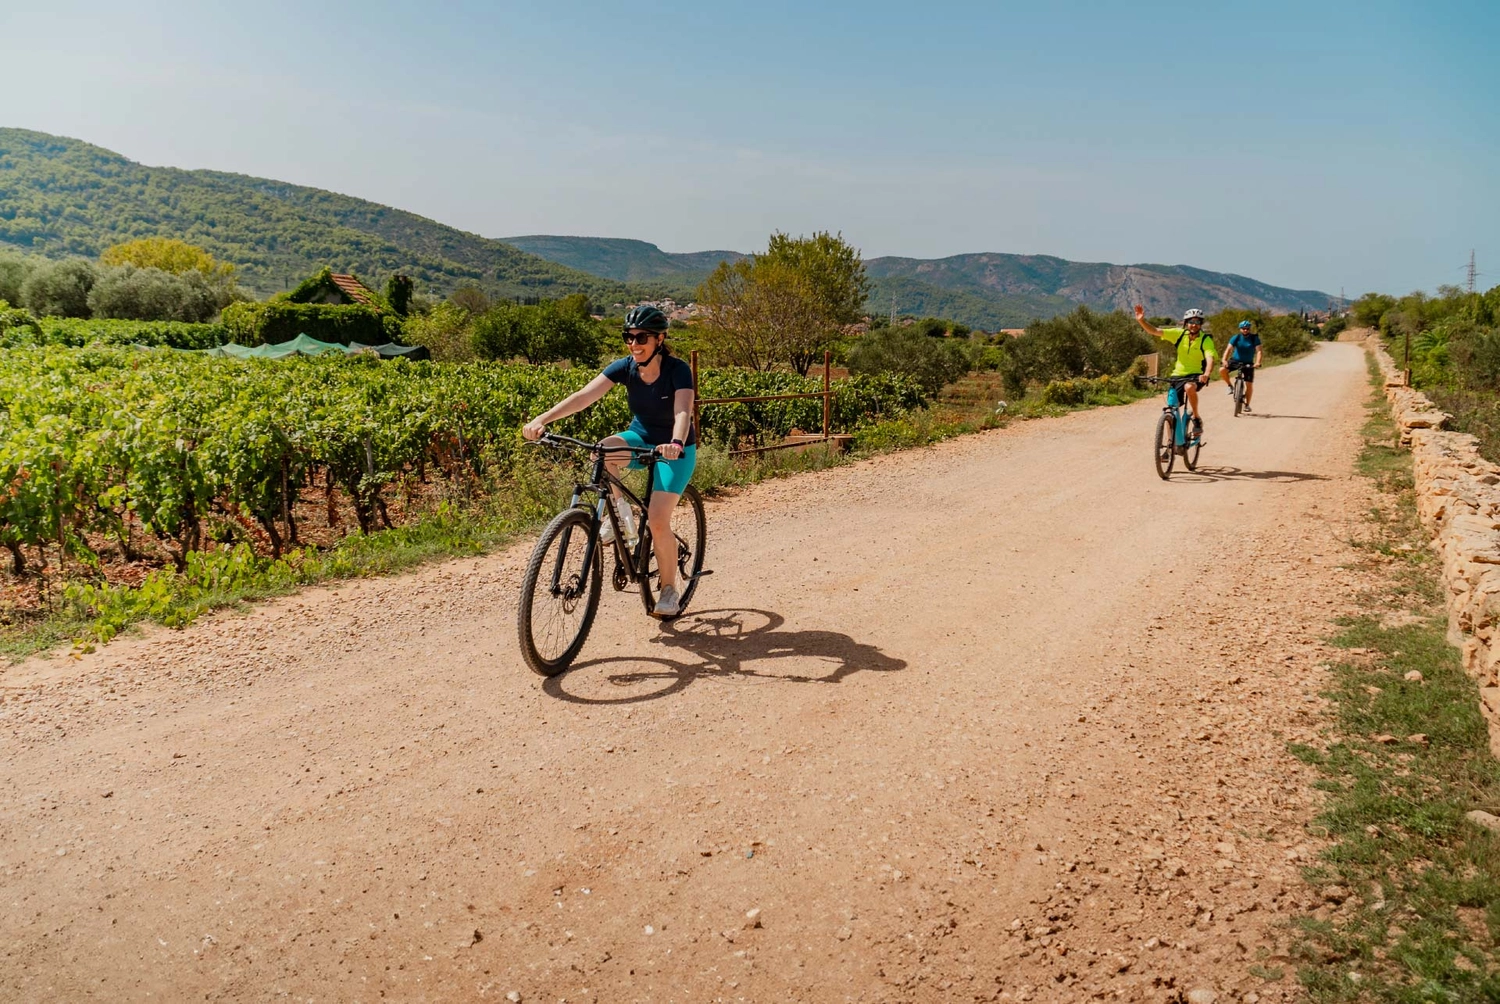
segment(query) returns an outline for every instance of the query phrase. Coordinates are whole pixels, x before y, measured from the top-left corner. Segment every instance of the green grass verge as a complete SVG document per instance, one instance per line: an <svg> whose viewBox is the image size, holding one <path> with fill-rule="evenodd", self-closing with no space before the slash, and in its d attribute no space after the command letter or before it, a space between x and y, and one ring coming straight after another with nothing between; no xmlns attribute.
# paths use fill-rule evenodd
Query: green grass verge
<svg viewBox="0 0 1500 1004"><path fill-rule="evenodd" d="M366 535L355 533L324 552L296 551L277 561L254 556L248 548L194 553L183 573L167 567L152 573L137 587L72 584L48 614L0 628L0 656L13 662L70 642L82 653L143 622L181 628L208 611L284 595L308 585L400 572L428 561L487 553L533 531L566 503L574 471L524 450L518 463L472 496L480 501L449 500L407 525ZM932 408L860 429L850 454L819 447L736 458L709 445L701 446L694 482L705 495L808 471L842 465L876 454L925 445L1027 419L1060 415L1088 408L1128 403L1155 393L1101 382L1096 386L1069 387L1078 404L1048 403L1040 394L1010 403L1003 412L988 404L970 409Z"/></svg>
<svg viewBox="0 0 1500 1004"><path fill-rule="evenodd" d="M1345 621L1333 642L1351 655L1333 666L1332 704L1334 720L1326 750L1294 744L1290 751L1322 772L1327 801L1315 824L1335 841L1305 875L1330 901L1319 913L1298 919L1295 950L1301 981L1314 1002L1500 1002L1496 941L1500 933L1500 839L1464 820L1469 809L1500 811L1500 764L1491 756L1475 684L1462 670L1458 651L1446 641L1447 618L1437 564L1416 514L1410 456L1394 445L1396 430L1383 400L1380 375L1371 359L1371 409L1358 469L1380 487L1380 504L1368 514L1367 534L1355 544L1380 575L1381 585L1363 598L1365 614Z"/></svg>

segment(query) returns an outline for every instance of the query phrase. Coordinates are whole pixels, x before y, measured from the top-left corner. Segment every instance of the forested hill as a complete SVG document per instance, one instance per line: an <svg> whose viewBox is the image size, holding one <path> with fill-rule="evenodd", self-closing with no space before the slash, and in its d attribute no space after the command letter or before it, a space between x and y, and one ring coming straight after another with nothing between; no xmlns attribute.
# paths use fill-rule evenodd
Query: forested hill
<svg viewBox="0 0 1500 1004"><path fill-rule="evenodd" d="M733 262L746 257L745 253L724 250L687 253L665 253L657 245L634 239L531 235L503 238L507 243L548 260L600 276L624 282L674 282L690 288L696 285L724 260Z"/></svg>
<svg viewBox="0 0 1500 1004"><path fill-rule="evenodd" d="M579 291L606 302L630 295L624 284L584 273L522 251L503 242L473 235L402 210L318 189L217 171L146 167L107 150L80 141L19 129L0 128L0 245L55 257L74 255L94 257L109 246L133 238L158 235L185 239L240 267L241 284L263 295L289 288L323 265L356 273L374 285L393 272L402 270L432 292L446 293L463 280L476 283L493 296L552 298Z"/></svg>

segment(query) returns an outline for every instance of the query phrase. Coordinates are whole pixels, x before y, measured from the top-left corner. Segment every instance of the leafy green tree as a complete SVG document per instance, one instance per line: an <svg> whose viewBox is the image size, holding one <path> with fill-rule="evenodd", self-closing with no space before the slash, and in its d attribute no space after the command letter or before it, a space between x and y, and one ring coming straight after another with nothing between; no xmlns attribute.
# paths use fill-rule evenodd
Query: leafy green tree
<svg viewBox="0 0 1500 1004"><path fill-rule="evenodd" d="M555 302L544 302L538 305L498 304L474 321L473 342L476 353L483 358L503 360L521 357L534 364L567 360L582 366L594 366L599 362L600 346L592 320L559 308Z"/></svg>
<svg viewBox="0 0 1500 1004"><path fill-rule="evenodd" d="M108 266L132 266L143 269L155 269L174 275L182 275L188 272L197 272L206 278L229 280L236 270L232 264L220 263L205 249L175 238L149 237L117 244L105 250L100 257L101 263Z"/></svg>
<svg viewBox="0 0 1500 1004"><path fill-rule="evenodd" d="M409 344L426 346L434 360L445 362L464 362L477 358L473 334L473 315L447 300L434 305L428 312L408 316L404 326L404 338Z"/></svg>
<svg viewBox="0 0 1500 1004"><path fill-rule="evenodd" d="M870 285L859 250L844 240L841 233L836 235L823 231L806 238L794 238L779 230L769 237L767 250L756 258L761 260L790 267L808 283L818 306L835 326L857 323L862 318Z"/></svg>
<svg viewBox="0 0 1500 1004"><path fill-rule="evenodd" d="M1379 328L1384 314L1395 307L1395 299L1385 294L1370 292L1351 303L1350 312L1357 326L1375 328Z"/></svg>
<svg viewBox="0 0 1500 1004"><path fill-rule="evenodd" d="M491 309L491 302L489 296L476 285L466 283L458 286L450 296L450 302L474 315L482 315Z"/></svg>
<svg viewBox="0 0 1500 1004"><path fill-rule="evenodd" d="M1313 348L1313 334L1308 324L1298 314L1285 314L1267 318L1255 327L1261 337L1265 355L1285 358L1309 351Z"/></svg>
<svg viewBox="0 0 1500 1004"><path fill-rule="evenodd" d="M559 312L572 315L580 318L592 320L592 312L590 300L586 294L578 293L565 296L556 301L556 307Z"/></svg>
<svg viewBox="0 0 1500 1004"><path fill-rule="evenodd" d="M856 374L889 374L909 376L919 382L927 394L934 395L944 386L960 378L969 368L969 360L960 343L930 338L914 325L894 328L887 327L875 329L858 338L849 349L848 360L850 372Z"/></svg>
<svg viewBox="0 0 1500 1004"><path fill-rule="evenodd" d="M736 262L722 261L698 289L697 298L703 308L702 341L714 362L759 371L769 371L778 360L775 318L767 316L768 304L757 281L755 259L747 258Z"/></svg>
<svg viewBox="0 0 1500 1004"><path fill-rule="evenodd" d="M0 299L12 304L20 304L22 300L22 288L26 279L40 260L16 255L0 255Z"/></svg>
<svg viewBox="0 0 1500 1004"><path fill-rule="evenodd" d="M34 314L42 316L89 317L88 296L97 278L97 270L90 262L80 259L68 259L40 265L32 270L23 284L21 292L22 304Z"/></svg>
<svg viewBox="0 0 1500 1004"><path fill-rule="evenodd" d="M734 263L722 262L699 288L697 298L707 314L702 328L704 344L723 362L762 371L784 362L804 376L833 344L843 326L860 320L869 285L858 251L838 236L820 232L809 238L794 238L777 231L770 236L766 252Z"/></svg>

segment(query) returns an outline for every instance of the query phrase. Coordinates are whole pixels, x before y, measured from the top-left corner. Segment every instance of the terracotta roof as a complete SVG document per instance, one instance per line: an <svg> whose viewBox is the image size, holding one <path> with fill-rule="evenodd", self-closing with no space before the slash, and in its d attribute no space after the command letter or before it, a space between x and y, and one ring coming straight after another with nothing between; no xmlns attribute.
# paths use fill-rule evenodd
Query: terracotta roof
<svg viewBox="0 0 1500 1004"><path fill-rule="evenodd" d="M332 274L330 277L333 283L352 300L358 303L374 306L375 302L371 291L352 275L342 274Z"/></svg>

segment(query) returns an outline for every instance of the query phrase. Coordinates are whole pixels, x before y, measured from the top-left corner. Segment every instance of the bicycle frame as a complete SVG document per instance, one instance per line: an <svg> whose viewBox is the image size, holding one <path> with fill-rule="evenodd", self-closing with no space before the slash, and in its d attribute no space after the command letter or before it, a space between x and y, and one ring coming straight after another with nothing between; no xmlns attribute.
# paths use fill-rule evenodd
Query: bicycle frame
<svg viewBox="0 0 1500 1004"><path fill-rule="evenodd" d="M1190 430L1191 410L1187 404L1185 390L1186 383L1174 385L1173 381L1181 379L1185 381L1193 378L1159 377L1139 377L1144 382L1156 385L1164 383L1168 384L1167 396L1163 411L1172 414L1174 433L1174 449L1182 449L1192 444Z"/></svg>
<svg viewBox="0 0 1500 1004"><path fill-rule="evenodd" d="M629 502L640 507L643 514L647 513L654 488L654 464L663 458L656 451L630 447L605 447L561 436L549 435L544 441L553 445L568 444L589 450L595 456L589 484L576 484L569 504L573 508L582 508L583 496L592 492L597 500L590 508L597 528L607 517L613 529L616 556L631 582L639 582L646 577L651 553L644 545L645 535L639 535L634 555L627 551L622 530L615 507L610 504L610 486L617 488ZM606 468L605 458L608 453L628 453L645 462L646 486L643 498L639 498L617 477ZM562 566L572 528L564 536L551 577L551 591L553 595L563 594ZM588 569L595 558L595 548L599 541L599 534L594 532L586 543L582 568Z"/></svg>
<svg viewBox="0 0 1500 1004"><path fill-rule="evenodd" d="M1169 386L1167 397L1167 404L1165 410L1172 412L1174 425L1174 446L1181 448L1188 445L1188 430L1190 414L1190 410L1187 406L1182 386Z"/></svg>

